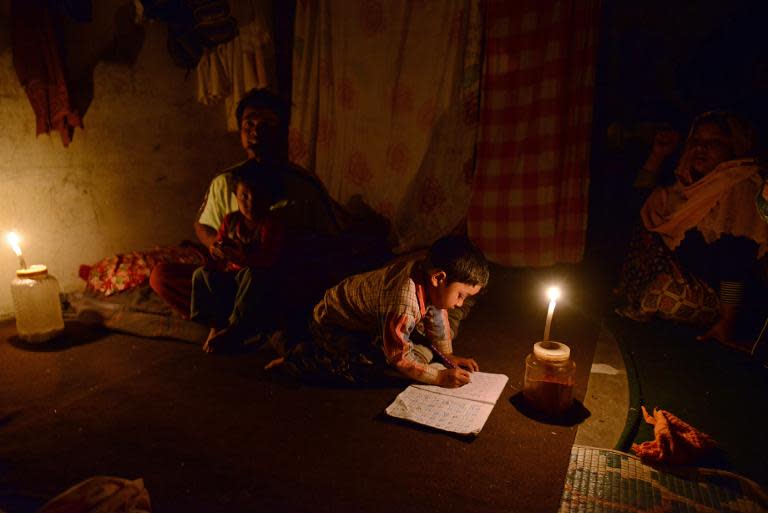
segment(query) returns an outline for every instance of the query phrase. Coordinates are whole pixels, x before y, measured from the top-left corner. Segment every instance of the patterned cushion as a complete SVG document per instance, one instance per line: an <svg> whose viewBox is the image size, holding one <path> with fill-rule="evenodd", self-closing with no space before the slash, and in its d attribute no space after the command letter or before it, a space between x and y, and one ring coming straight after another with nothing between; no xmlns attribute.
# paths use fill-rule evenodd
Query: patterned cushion
<svg viewBox="0 0 768 513"><path fill-rule="evenodd" d="M86 290L106 296L133 289L148 280L153 267L162 262L195 263L202 265L206 261L203 255L196 247L172 246L170 247L161 247L146 251L138 251L110 256L103 259L91 266L81 266L80 276L87 281Z"/></svg>

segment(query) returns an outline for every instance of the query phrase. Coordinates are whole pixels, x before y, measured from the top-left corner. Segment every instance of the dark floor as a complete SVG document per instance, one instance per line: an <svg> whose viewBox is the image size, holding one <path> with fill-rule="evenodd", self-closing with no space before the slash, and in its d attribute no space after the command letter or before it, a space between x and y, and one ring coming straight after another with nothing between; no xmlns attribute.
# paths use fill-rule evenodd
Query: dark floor
<svg viewBox="0 0 768 513"><path fill-rule="evenodd" d="M64 339L47 347L28 348L13 340L13 323L0 324L0 508L8 513L29 513L66 488L95 474L144 479L156 512L332 512L355 511L380 512L556 512L576 426L548 425L524 416L512 400L521 389L525 356L542 334L547 305L542 292L552 274L562 281L566 298L558 304L551 335L569 344L578 369L576 397L583 399L599 324L583 283L576 282L576 269L535 272L495 270L488 293L482 297L463 327L455 347L456 353L476 357L482 370L508 374L510 381L479 437L467 439L387 419L382 412L404 386L360 389L345 389L302 386L266 375L261 367L271 356L267 350L233 356L206 355L195 345L100 332L70 325Z"/></svg>
<svg viewBox="0 0 768 513"><path fill-rule="evenodd" d="M697 465L732 471L756 481L764 487L768 486L768 446L765 442L768 413L765 404L768 393L768 368L764 368L760 352L756 358L717 343L697 341L695 337L701 330L662 321L641 324L614 316L607 316L606 324L618 341L634 368L634 376L630 375L638 386L636 405L644 404L650 412L655 407L670 411L692 425L712 436L718 443L718 449L698 460ZM626 450L633 444L653 439L653 426L644 422L640 416L635 430L628 432Z"/></svg>

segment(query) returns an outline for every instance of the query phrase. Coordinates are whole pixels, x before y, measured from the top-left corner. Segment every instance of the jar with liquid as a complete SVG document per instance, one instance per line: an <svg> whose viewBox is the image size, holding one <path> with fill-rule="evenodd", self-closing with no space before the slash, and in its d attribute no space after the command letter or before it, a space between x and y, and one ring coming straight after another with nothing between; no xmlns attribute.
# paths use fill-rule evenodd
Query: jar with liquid
<svg viewBox="0 0 768 513"><path fill-rule="evenodd" d="M576 365L570 358L570 349L567 345L553 341L541 341L534 344L532 353L526 357L523 396L528 406L543 416L551 418L558 417L567 412L572 404Z"/></svg>
<svg viewBox="0 0 768 513"><path fill-rule="evenodd" d="M36 343L48 341L63 332L64 326L59 295L59 285L55 277L49 274L45 265L33 265L27 268L16 270L16 277L11 284L11 290L15 311L17 332L20 339L29 342Z"/></svg>

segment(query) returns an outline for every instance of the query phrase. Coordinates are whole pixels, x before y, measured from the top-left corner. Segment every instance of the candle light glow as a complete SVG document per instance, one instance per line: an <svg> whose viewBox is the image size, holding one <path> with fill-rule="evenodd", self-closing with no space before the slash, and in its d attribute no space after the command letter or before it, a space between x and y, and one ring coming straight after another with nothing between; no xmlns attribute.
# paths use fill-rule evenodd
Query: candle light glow
<svg viewBox="0 0 768 513"><path fill-rule="evenodd" d="M545 326L544 335L543 341L548 341L550 334L551 323L557 300L560 298L561 292L559 288L554 286L547 289L547 295L550 300L549 305Z"/></svg>
<svg viewBox="0 0 768 513"><path fill-rule="evenodd" d="M12 249L19 259L19 264L21 269L25 269L27 267L24 259L22 253L20 245L20 240L18 236L15 232L10 232L6 234L6 238Z"/></svg>

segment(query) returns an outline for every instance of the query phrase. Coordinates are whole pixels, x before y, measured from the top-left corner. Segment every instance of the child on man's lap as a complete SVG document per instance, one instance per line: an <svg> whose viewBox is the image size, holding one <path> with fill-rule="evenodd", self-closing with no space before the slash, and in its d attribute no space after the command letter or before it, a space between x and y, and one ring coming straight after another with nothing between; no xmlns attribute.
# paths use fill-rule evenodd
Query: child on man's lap
<svg viewBox="0 0 768 513"><path fill-rule="evenodd" d="M236 196L239 210L227 215L221 225L217 239L210 249L213 263L197 269L193 276L191 319L209 323L210 330L202 348L207 352L217 352L235 348L246 338L262 316L268 302L267 294L270 288L270 270L277 261L283 246L283 227L270 208L276 195L264 173L244 172L233 175Z"/></svg>

